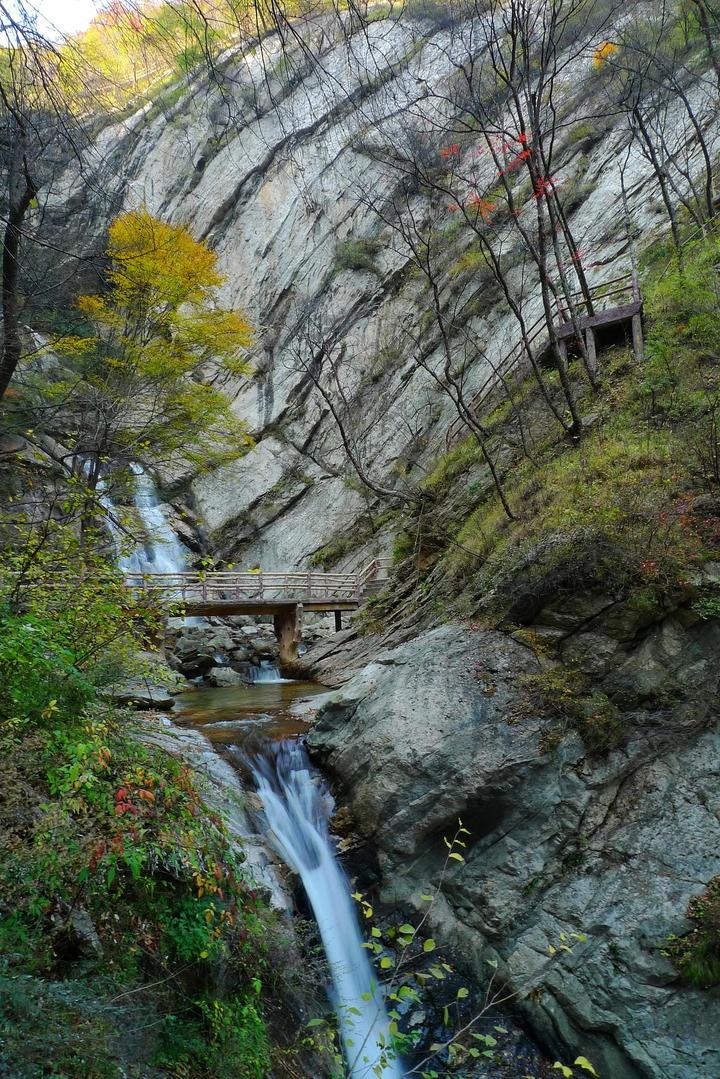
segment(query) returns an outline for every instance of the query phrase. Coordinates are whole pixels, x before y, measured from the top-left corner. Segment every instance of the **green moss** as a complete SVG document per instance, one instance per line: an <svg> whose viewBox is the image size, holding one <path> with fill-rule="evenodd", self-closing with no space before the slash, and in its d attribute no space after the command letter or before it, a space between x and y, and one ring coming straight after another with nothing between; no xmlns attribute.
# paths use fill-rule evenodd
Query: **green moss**
<svg viewBox="0 0 720 1079"><path fill-rule="evenodd" d="M441 456L433 469L424 480L423 486L428 489L442 488L469 471L483 461L481 448L474 436L469 436Z"/></svg>
<svg viewBox="0 0 720 1079"><path fill-rule="evenodd" d="M568 136L568 144L575 145L582 143L590 144L598 139L598 124L588 121L583 121L573 125Z"/></svg>
<svg viewBox="0 0 720 1079"><path fill-rule="evenodd" d="M352 533L336 537L313 554L309 560L310 565L328 569L345 557L361 547L369 541L395 518L396 510L388 510L374 517L368 513L357 526Z"/></svg>
<svg viewBox="0 0 720 1079"><path fill-rule="evenodd" d="M618 707L604 694L591 691L590 680L579 671L559 664L547 670L523 677L523 711L550 721L541 734L541 749L546 752L554 750L571 728L579 734L588 753L592 756L602 756L622 743L625 733Z"/></svg>

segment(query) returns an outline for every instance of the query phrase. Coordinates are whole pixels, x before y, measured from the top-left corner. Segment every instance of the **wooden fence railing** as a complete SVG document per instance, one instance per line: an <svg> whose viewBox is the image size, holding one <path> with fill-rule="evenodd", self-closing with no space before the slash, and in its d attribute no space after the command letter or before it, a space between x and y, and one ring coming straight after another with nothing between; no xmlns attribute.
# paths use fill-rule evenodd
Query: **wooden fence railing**
<svg viewBox="0 0 720 1079"><path fill-rule="evenodd" d="M529 359L528 353L529 349L536 358L546 352L549 345L549 335L544 312L526 329L524 338L517 342L495 367L468 402L468 409L476 417L483 403L501 379L512 373L524 359ZM622 298L635 298L636 288L632 273L629 272L590 288L590 292L594 313L611 307L618 307ZM572 330L568 313L555 301L553 305L558 336L567 337ZM464 432L468 424L462 416L458 416L448 427L446 435L446 447L450 448ZM587 318L586 301L582 292L578 291L572 294L573 304L577 304L580 323ZM536 347L538 343L543 347Z"/></svg>
<svg viewBox="0 0 720 1079"><path fill-rule="evenodd" d="M270 572L247 572L225 571L164 573L126 573L126 584L133 589L162 593L168 600L187 603L212 601L267 602L289 602L304 603L337 601L359 603L363 592L372 581L382 580L389 560L376 559L360 572L318 572L314 571Z"/></svg>

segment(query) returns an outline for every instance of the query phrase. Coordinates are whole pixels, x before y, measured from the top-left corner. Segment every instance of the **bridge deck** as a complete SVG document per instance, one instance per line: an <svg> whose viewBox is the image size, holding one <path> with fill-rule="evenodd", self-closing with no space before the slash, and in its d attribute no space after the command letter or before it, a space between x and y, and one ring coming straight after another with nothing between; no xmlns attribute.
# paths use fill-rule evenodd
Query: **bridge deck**
<svg viewBox="0 0 720 1079"><path fill-rule="evenodd" d="M358 609L361 601L339 600L312 600L307 602L292 600L270 600L263 602L239 599L193 600L189 599L181 603L187 615L205 615L230 616L238 614L259 615L266 615L292 610L300 604L306 612L314 612L353 611Z"/></svg>

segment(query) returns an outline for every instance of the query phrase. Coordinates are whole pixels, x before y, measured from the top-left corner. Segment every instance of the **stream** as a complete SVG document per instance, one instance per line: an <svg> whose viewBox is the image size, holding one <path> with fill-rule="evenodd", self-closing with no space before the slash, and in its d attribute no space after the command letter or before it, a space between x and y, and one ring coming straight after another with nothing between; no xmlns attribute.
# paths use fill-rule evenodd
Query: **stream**
<svg viewBox="0 0 720 1079"><path fill-rule="evenodd" d="M341 868L327 827L333 801L300 741L313 716L312 699L323 687L285 680L267 660L253 670L253 683L217 689L199 688L176 699L175 719L184 725L195 727L232 760L249 765L265 814L267 839L287 865L299 875L317 922L333 981L333 1002L338 1018L348 1079L400 1079L403 1071L397 1061L386 1062L382 1047L390 1042L385 1004L364 947L347 879ZM132 551L125 551L117 523L118 510L103 479L99 485L121 568L126 572L180 572L188 566L188 552L180 543L164 511L152 477L137 462L129 465L134 479L133 505L144 535Z"/></svg>
<svg viewBox="0 0 720 1079"><path fill-rule="evenodd" d="M328 825L333 809L332 798L318 770L311 763L303 744L325 687L282 678L270 660L262 659L251 670L252 682L218 688L201 685L176 697L173 718L178 724L196 729L245 776L251 775L264 811L261 829L284 862L298 874L315 917L332 978L331 997L337 1016L348 1079L402 1079L405 1069L399 1060L389 1060L382 1047L390 1043L388 1018L383 997L365 948L348 880L340 864ZM126 552L116 523L118 512L105 487L101 488L118 554L122 570L179 572L191 561L169 523L151 477L138 465L131 465L135 480L133 504L144 535L133 551ZM513 1071L492 1072L498 1076L527 1074L539 1059L533 1046L519 1033L504 1054L506 1061L513 1060ZM205 619L186 619L184 624L205 625L211 634L214 626Z"/></svg>
<svg viewBox="0 0 720 1079"><path fill-rule="evenodd" d="M349 1079L367 1079L371 1076L399 1079L403 1073L398 1061L384 1061L381 1046L389 1043L388 1016L362 939L348 881L341 868L327 826L334 805L318 771L312 767L301 740L314 714L313 699L323 688L316 685L283 679L267 666L255 683L246 686L198 690L178 697L174 719L200 731L232 761L250 767L264 811L268 838L286 864L299 875L315 917L333 981L333 1004L337 1015Z"/></svg>

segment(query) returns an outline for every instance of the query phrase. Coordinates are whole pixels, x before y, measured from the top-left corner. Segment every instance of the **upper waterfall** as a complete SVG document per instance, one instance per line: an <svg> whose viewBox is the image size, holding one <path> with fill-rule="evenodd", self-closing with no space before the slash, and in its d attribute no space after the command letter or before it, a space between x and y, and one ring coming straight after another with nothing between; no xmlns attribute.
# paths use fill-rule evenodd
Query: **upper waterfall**
<svg viewBox="0 0 720 1079"><path fill-rule="evenodd" d="M128 552L123 549L122 534L117 522L117 506L104 489L101 494L101 500L108 513L108 519L116 546L119 566L126 573L178 573L187 569L188 559L187 551L180 542L170 524L158 497L156 487L152 478L139 463L132 462L130 467L134 476L133 503L143 528L143 538Z"/></svg>

